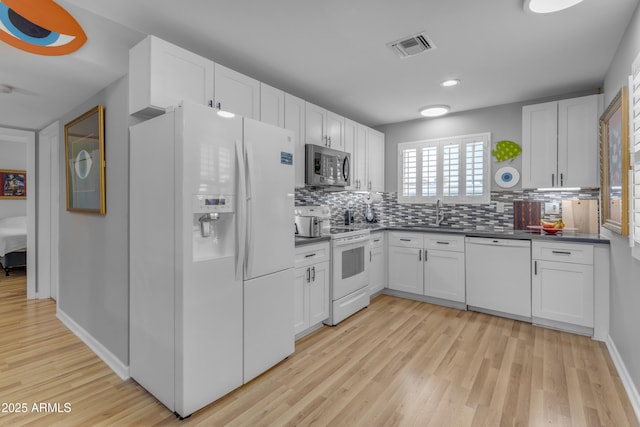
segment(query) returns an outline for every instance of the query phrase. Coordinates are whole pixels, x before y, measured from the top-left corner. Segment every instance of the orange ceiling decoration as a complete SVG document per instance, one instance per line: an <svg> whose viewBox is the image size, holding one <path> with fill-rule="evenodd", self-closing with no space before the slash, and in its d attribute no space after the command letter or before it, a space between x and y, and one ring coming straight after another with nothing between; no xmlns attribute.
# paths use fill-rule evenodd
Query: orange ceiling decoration
<svg viewBox="0 0 640 427"><path fill-rule="evenodd" d="M78 22L62 7L51 0L0 0L0 39L12 46L28 52L40 55L56 56L69 54L79 49L87 41L87 36Z"/></svg>

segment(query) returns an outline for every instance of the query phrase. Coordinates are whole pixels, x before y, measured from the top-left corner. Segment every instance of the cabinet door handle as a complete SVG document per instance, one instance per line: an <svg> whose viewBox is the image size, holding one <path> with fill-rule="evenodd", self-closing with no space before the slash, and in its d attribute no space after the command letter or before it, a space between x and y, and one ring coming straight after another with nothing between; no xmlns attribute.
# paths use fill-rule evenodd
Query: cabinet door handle
<svg viewBox="0 0 640 427"><path fill-rule="evenodd" d="M305 258L310 258L316 256L316 253L312 253L312 254L305 255Z"/></svg>
<svg viewBox="0 0 640 427"><path fill-rule="evenodd" d="M438 244L448 245L451 243L449 242L439 241L435 242Z"/></svg>
<svg viewBox="0 0 640 427"><path fill-rule="evenodd" d="M424 251L424 261L427 262L428 260L428 253L426 248Z"/></svg>
<svg viewBox="0 0 640 427"><path fill-rule="evenodd" d="M566 251L554 251L556 250L552 251L553 254L570 255L572 254L572 252Z"/></svg>
<svg viewBox="0 0 640 427"><path fill-rule="evenodd" d="M561 173L560 176L560 186L561 186L565 185L563 183L563 173Z"/></svg>
<svg viewBox="0 0 640 427"><path fill-rule="evenodd" d="M410 242L411 240L412 239L402 238L399 240L403 241Z"/></svg>
<svg viewBox="0 0 640 427"><path fill-rule="evenodd" d="M372 261L372 251L370 251L370 264Z"/></svg>
<svg viewBox="0 0 640 427"><path fill-rule="evenodd" d="M552 187L556 186L555 185L555 174L552 174Z"/></svg>
<svg viewBox="0 0 640 427"><path fill-rule="evenodd" d="M419 250L419 261L422 261L422 250Z"/></svg>
<svg viewBox="0 0 640 427"><path fill-rule="evenodd" d="M208 106L212 108L213 108L213 100L209 100L208 102Z"/></svg>
<svg viewBox="0 0 640 427"><path fill-rule="evenodd" d="M315 272L315 267L316 266L312 267L312 281L315 282L316 273Z"/></svg>
<svg viewBox="0 0 640 427"><path fill-rule="evenodd" d="M537 261L534 261L534 275L537 275Z"/></svg>
<svg viewBox="0 0 640 427"><path fill-rule="evenodd" d="M310 268L307 268L307 275L306 282L309 283L311 278L311 275Z"/></svg>
<svg viewBox="0 0 640 427"><path fill-rule="evenodd" d="M380 239L374 239L373 242L376 243L380 241Z"/></svg>
<svg viewBox="0 0 640 427"><path fill-rule="evenodd" d="M220 110L222 109L221 106L221 102L219 102L216 104L216 108Z"/></svg>

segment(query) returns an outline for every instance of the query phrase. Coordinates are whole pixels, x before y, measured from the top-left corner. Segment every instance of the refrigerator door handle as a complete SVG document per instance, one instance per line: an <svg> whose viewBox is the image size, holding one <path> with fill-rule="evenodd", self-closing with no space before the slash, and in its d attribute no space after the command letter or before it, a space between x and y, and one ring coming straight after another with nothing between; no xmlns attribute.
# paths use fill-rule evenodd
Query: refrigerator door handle
<svg viewBox="0 0 640 427"><path fill-rule="evenodd" d="M249 145L245 145L246 177L246 204L247 208L246 217L246 247L248 248L245 261L245 270L248 277L252 277L252 267L254 247L252 244L254 231L253 228L253 192L252 177L253 155L253 151Z"/></svg>
<svg viewBox="0 0 640 427"><path fill-rule="evenodd" d="M247 221L246 220L246 180L244 158L241 140L236 140L235 142L237 165L238 163L238 174L239 178L238 185L237 212L236 220L237 234L237 246L238 250L236 260L236 280L242 280L243 268L245 256L246 228Z"/></svg>

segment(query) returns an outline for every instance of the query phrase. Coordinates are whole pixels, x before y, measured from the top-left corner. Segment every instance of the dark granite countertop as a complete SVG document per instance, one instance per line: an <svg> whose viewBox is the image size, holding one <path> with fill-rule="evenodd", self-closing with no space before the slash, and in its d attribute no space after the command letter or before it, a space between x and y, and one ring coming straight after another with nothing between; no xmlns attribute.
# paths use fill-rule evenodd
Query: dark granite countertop
<svg viewBox="0 0 640 427"><path fill-rule="evenodd" d="M381 230L436 233L461 234L470 237L500 238L505 239L534 240L557 241L565 242L601 244L610 244L609 240L596 234L588 234L572 232L560 232L556 234L546 234L546 232L521 230L504 229L495 229L490 227L473 229L450 226L416 225L387 225L379 223L377 224L357 224L353 225L371 229L372 231Z"/></svg>
<svg viewBox="0 0 640 427"><path fill-rule="evenodd" d="M370 230L371 232L382 231L422 232L429 233L460 234L470 237L499 238L504 239L533 240L555 241L573 243L610 244L609 240L596 234L588 234L572 232L560 232L556 234L548 234L535 230L529 231L525 230L497 229L488 227L473 229L453 226L415 225L391 225L380 223L364 223L360 224L353 224L350 226ZM296 247L330 240L330 236L312 237L295 237L295 243Z"/></svg>
<svg viewBox="0 0 640 427"><path fill-rule="evenodd" d="M326 235L328 236L310 237L300 237L296 236L295 239L295 246L297 247L312 244L324 242L328 242L330 240L330 236Z"/></svg>

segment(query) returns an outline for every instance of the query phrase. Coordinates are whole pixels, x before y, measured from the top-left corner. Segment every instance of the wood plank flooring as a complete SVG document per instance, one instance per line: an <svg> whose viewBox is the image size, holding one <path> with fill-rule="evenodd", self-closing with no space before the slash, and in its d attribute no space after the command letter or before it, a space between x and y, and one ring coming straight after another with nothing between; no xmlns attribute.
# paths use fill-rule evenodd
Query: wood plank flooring
<svg viewBox="0 0 640 427"><path fill-rule="evenodd" d="M25 274L18 272L0 280L0 402L4 411L15 411L15 404L27 404L26 413L0 412L0 425L55 426L126 425L280 426L595 426L637 426L637 421L605 345L585 337L534 327L527 324L473 312L467 312L386 296L376 297L371 306L334 328L326 327L298 341L295 354L265 374L181 422L132 380L122 381L55 318L55 301L26 301ZM35 412L32 404L49 403L48 411Z"/></svg>

